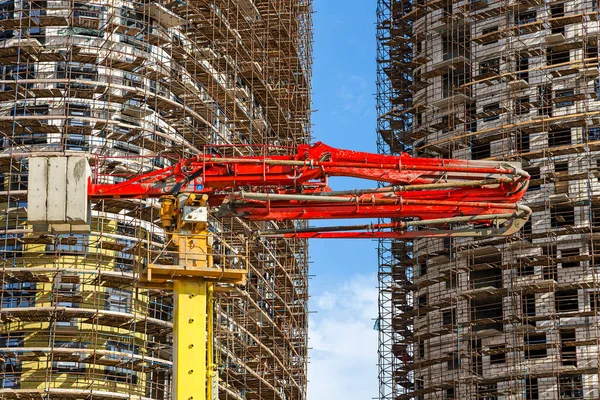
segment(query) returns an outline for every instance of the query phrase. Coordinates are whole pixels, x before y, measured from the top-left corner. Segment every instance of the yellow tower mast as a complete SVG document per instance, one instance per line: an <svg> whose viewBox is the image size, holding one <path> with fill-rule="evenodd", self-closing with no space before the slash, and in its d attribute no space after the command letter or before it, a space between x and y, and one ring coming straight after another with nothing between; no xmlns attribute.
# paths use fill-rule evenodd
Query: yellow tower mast
<svg viewBox="0 0 600 400"><path fill-rule="evenodd" d="M212 400L215 396L214 390L217 376L214 355L213 296L216 282L229 285L218 289L231 290L232 285L245 284L247 273L247 265L242 269L218 268L214 266L212 253L213 249L211 233L208 228L208 195L197 196L192 195L164 196L161 200L161 219L163 227L169 235L169 243L177 248L178 263L170 266L151 264L144 271L141 282L142 286L165 289L174 289L174 358L173 399L178 400Z"/></svg>

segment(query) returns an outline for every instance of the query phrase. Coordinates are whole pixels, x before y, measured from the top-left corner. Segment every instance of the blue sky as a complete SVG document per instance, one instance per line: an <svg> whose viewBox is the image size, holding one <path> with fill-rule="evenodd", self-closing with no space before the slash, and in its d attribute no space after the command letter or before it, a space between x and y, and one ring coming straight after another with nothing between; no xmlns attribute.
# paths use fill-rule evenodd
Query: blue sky
<svg viewBox="0 0 600 400"><path fill-rule="evenodd" d="M377 298L376 281L377 261L376 242L369 240L311 240L310 245L312 279L310 285L312 311L309 330L311 350L310 354L308 400L369 399L377 396L377 332L373 330L374 320L377 316ZM314 139L336 147L376 152L375 81L376 77L375 0L315 0L315 52L313 86L313 107ZM338 189L353 188L359 184L351 180L332 181Z"/></svg>

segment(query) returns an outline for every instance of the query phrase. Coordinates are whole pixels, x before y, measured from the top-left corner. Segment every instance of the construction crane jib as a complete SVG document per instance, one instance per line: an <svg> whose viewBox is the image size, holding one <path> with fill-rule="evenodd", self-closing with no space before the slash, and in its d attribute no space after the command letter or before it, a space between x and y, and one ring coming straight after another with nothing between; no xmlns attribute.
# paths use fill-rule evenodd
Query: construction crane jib
<svg viewBox="0 0 600 400"><path fill-rule="evenodd" d="M174 291L174 361L173 400L202 400L215 398L218 386L213 347L213 292L245 284L248 265L227 266L213 264L213 246L209 223L209 217L234 217L254 221L326 220L359 218L390 219L385 223L366 223L313 228L275 229L253 232L253 236L293 238L378 238L411 239L423 237L477 237L508 236L517 232L529 219L532 210L518 203L528 188L529 176L518 163L422 158L415 158L405 154L393 156L333 148L322 143L299 146L292 155L223 157L209 153L177 161L172 166L131 177L123 181L112 176L102 176L91 168L89 159L80 155L29 158L28 222L36 235L54 232L86 232L91 224L91 202L114 198L160 199L160 222L168 238L168 245L177 249L178 256L173 265L148 263L140 279L140 286L170 289ZM350 190L333 190L329 184L329 177L352 177L383 183L370 189Z"/></svg>

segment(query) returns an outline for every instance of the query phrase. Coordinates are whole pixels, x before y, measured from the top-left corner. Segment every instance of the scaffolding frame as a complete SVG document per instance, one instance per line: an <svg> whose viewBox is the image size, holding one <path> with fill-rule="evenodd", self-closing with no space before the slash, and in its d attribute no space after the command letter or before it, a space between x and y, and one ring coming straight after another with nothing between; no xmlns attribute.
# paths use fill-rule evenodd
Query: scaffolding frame
<svg viewBox="0 0 600 400"><path fill-rule="evenodd" d="M85 154L101 182L114 183L200 153L231 155L282 153L311 139L312 0L203 0L187 2L143 1L14 0L0 3L0 271L0 398L86 398L119 399L127 396L138 399L170 399L172 368L172 295L169 291L139 287L140 272L151 263L171 263L176 255L160 225L157 200L103 200L92 203L91 234L75 226L68 232L38 235L26 224L28 156ZM308 349L308 251L306 241L285 239L246 240L248 233L277 225L273 223L249 223L235 218L210 220L215 242L215 265L233 268L249 265L247 287L215 294L215 343L220 399L306 399Z"/></svg>
<svg viewBox="0 0 600 400"><path fill-rule="evenodd" d="M520 161L533 178L524 202L535 212L518 237L511 239L421 239L408 243L380 242L380 399L478 398L483 399L590 399L598 397L598 258L597 247L598 205L600 81L598 67L599 12L596 3L583 1L497 0L379 0L378 5L378 146L382 153L409 151L418 156Z"/></svg>

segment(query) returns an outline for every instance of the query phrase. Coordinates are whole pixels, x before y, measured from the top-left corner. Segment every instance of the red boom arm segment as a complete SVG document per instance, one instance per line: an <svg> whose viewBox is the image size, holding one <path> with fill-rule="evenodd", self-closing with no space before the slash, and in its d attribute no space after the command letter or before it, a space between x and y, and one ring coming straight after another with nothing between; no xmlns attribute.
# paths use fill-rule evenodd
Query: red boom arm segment
<svg viewBox="0 0 600 400"><path fill-rule="evenodd" d="M517 204L527 190L529 175L516 164L496 162L456 160L412 157L406 154L393 156L338 149L317 142L314 146L300 145L296 154L289 156L246 156L227 158L210 155L203 155L183 160L173 166L138 176L117 184L90 183L88 196L93 199L112 198L149 198L181 193L209 194L211 205L220 207L220 215L234 215L250 220L278 220L372 218L391 218L398 222L382 225L360 225L359 232L348 232L347 228L339 227L339 231L308 230L278 233L286 236L315 237L397 237L507 235L519 229L525 222L531 212L528 208ZM359 178L390 184L382 188L333 192L328 184L328 178L334 176ZM480 229L437 230L421 231L421 226L475 223Z"/></svg>

